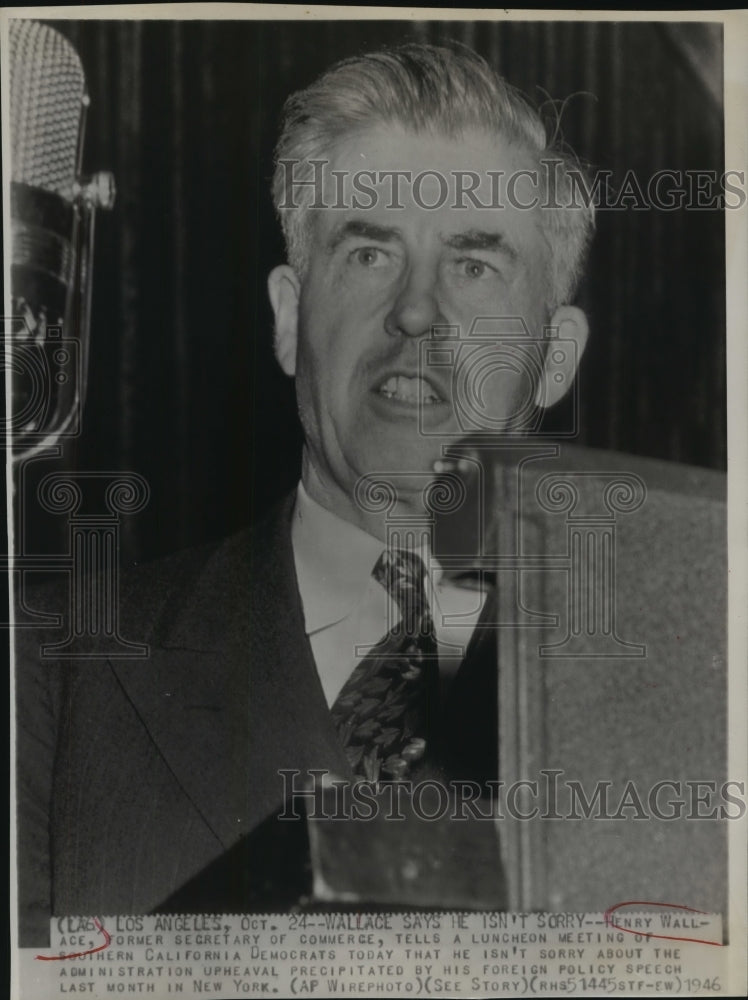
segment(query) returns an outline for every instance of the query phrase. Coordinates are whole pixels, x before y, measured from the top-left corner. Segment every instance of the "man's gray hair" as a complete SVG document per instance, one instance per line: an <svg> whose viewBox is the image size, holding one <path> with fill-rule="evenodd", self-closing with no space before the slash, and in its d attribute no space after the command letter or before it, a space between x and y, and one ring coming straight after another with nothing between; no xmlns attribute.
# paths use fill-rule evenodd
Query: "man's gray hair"
<svg viewBox="0 0 748 1000"><path fill-rule="evenodd" d="M434 132L458 139L467 129L479 129L498 136L530 154L548 189L542 192L541 228L549 248L551 265L549 309L571 301L581 277L594 227L594 209L591 204L577 203L583 171L576 159L550 141L542 118L523 95L504 80L483 58L465 46L443 47L415 43L351 58L338 62L304 90L291 95L284 106L281 135L276 146L273 197L285 237L289 262L301 276L308 266L311 237L308 212L315 195L312 184L299 185L299 197L289 206L287 202L288 163L294 164L294 184L310 177L314 169L310 162L330 156L335 144L352 132L382 124L395 124L415 132Z"/></svg>

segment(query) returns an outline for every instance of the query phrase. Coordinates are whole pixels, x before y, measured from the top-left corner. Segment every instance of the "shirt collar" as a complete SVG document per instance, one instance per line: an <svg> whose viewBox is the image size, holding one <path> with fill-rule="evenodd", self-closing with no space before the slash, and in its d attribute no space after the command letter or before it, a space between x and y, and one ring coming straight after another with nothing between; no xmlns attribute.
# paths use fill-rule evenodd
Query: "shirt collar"
<svg viewBox="0 0 748 1000"><path fill-rule="evenodd" d="M292 541L298 584L304 610L305 626L308 634L340 621L348 615L361 600L372 578L372 571L385 546L382 541L326 509L309 496L302 483L299 483L292 521ZM431 569L432 586L437 584L442 572L432 559L429 564L428 553L420 550L418 554Z"/></svg>
<svg viewBox="0 0 748 1000"><path fill-rule="evenodd" d="M300 482L292 522L292 540L298 583L304 609L306 630L310 633L339 621L348 615L361 598L368 584L372 570L383 548L381 541L329 511L311 498Z"/></svg>

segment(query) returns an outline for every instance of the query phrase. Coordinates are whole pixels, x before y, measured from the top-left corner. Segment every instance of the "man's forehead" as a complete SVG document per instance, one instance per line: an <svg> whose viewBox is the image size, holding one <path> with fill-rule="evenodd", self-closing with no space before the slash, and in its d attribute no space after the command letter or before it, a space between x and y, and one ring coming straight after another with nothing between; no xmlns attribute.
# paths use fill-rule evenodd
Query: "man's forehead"
<svg viewBox="0 0 748 1000"><path fill-rule="evenodd" d="M381 238L395 238L416 228L438 231L445 241L462 239L465 245L497 249L501 235L506 245L521 243L532 235L539 223L535 209L544 180L529 154L484 131L468 131L461 138L445 135L375 127L344 137L328 157L315 160L311 177L306 171L306 200L317 220L318 232L326 234L367 230L374 236L376 227L381 227Z"/></svg>

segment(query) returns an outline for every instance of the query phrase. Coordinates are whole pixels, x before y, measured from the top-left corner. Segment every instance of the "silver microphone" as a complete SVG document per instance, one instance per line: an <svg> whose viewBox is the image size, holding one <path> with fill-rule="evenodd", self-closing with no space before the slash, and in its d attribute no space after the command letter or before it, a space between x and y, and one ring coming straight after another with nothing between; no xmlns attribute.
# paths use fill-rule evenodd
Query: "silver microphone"
<svg viewBox="0 0 748 1000"><path fill-rule="evenodd" d="M11 191L11 316L9 345L12 392L11 443L14 459L30 456L78 430L87 374L94 225L96 208L112 208L115 192L112 174L100 173L86 179L80 176L86 112L89 101L83 69L75 49L59 32L39 22L13 19L9 24Z"/></svg>

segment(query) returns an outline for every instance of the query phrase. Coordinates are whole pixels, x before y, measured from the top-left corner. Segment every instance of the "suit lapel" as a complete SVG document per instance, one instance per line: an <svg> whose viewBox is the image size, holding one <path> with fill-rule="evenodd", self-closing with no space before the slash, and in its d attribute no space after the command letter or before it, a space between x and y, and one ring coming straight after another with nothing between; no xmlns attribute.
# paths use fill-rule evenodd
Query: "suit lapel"
<svg viewBox="0 0 748 1000"><path fill-rule="evenodd" d="M151 656L145 665L113 661L112 666L160 754L204 821L227 848L281 805L285 786L278 769L326 768L342 777L351 775L336 736L305 635L290 540L291 496L253 531L246 531L224 543L204 564L193 585L181 586L169 604L181 608L170 622L167 609L153 633Z"/></svg>

